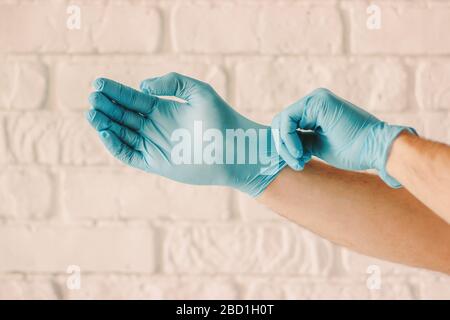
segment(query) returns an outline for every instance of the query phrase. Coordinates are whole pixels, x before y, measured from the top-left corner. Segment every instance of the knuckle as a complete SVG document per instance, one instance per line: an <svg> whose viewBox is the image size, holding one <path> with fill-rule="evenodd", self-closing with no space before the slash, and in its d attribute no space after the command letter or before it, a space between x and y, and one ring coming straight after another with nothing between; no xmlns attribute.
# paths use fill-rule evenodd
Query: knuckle
<svg viewBox="0 0 450 320"><path fill-rule="evenodd" d="M133 145L137 147L138 148L139 148L141 140L140 139L139 135L134 135L133 140L132 138Z"/></svg>
<svg viewBox="0 0 450 320"><path fill-rule="evenodd" d="M113 155L118 158L121 158L123 156L124 150L124 146L123 144L119 144L119 146L117 146L114 150Z"/></svg>
<svg viewBox="0 0 450 320"><path fill-rule="evenodd" d="M108 118L100 120L98 120L99 122L99 128L97 129L102 130L109 130L112 126L112 121Z"/></svg>
<svg viewBox="0 0 450 320"><path fill-rule="evenodd" d="M326 88L321 87L314 90L311 95L318 98L327 98L331 96L331 92L330 90Z"/></svg>
<svg viewBox="0 0 450 320"><path fill-rule="evenodd" d="M179 73L175 72L170 72L168 73L163 77L167 79L167 81L173 81L179 79L180 75Z"/></svg>
<svg viewBox="0 0 450 320"><path fill-rule="evenodd" d="M215 91L211 84L210 84L206 82L201 81L200 83L199 81L199 87L204 90L207 91L214 92L215 94Z"/></svg>
<svg viewBox="0 0 450 320"><path fill-rule="evenodd" d="M137 128L137 132L142 132L145 126L145 122L144 118L140 117L136 118L138 119Z"/></svg>
<svg viewBox="0 0 450 320"><path fill-rule="evenodd" d="M124 85L123 85L119 83L118 86L118 95L121 99L122 97L123 99L125 92L124 88L125 89Z"/></svg>
<svg viewBox="0 0 450 320"><path fill-rule="evenodd" d="M121 123L123 123L126 119L126 113L123 109L119 108L117 108L117 121Z"/></svg>
<svg viewBox="0 0 450 320"><path fill-rule="evenodd" d="M153 109L157 107L158 101L158 99L154 97L149 97L148 102L148 112L143 112L143 114L148 115Z"/></svg>
<svg viewBox="0 0 450 320"><path fill-rule="evenodd" d="M125 137L126 139L127 132L125 128L124 127L120 127L119 130L119 136L124 139Z"/></svg>
<svg viewBox="0 0 450 320"><path fill-rule="evenodd" d="M177 78L181 76L178 72L169 72L168 75L170 77Z"/></svg>
<svg viewBox="0 0 450 320"><path fill-rule="evenodd" d="M124 152L123 157L123 161L128 164L132 163L133 158L133 154L132 152L128 150L129 151Z"/></svg>
<svg viewBox="0 0 450 320"><path fill-rule="evenodd" d="M133 105L136 103L137 99L137 92L133 90L130 93L130 104Z"/></svg>

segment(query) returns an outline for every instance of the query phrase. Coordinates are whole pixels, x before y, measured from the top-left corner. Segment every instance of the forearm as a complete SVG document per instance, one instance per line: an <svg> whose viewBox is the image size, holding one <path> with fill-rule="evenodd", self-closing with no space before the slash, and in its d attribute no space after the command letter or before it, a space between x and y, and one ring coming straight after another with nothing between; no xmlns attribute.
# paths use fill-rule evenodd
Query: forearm
<svg viewBox="0 0 450 320"><path fill-rule="evenodd" d="M415 196L436 213L450 224L450 147L443 144L426 140L410 134L404 133L397 138L393 144L390 155L387 162L387 171L398 180Z"/></svg>
<svg viewBox="0 0 450 320"><path fill-rule="evenodd" d="M257 199L261 202L288 219L338 244L364 254L404 264L450 273L450 226L404 189L396 190L388 187L377 177L372 175L339 170L313 160L303 171L297 172L286 167L279 175Z"/></svg>

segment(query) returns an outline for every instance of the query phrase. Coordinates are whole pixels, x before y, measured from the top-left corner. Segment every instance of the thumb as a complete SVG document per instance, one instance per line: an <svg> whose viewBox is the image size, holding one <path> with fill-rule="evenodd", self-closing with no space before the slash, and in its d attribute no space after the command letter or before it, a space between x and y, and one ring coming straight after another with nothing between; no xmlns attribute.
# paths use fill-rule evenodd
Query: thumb
<svg viewBox="0 0 450 320"><path fill-rule="evenodd" d="M174 72L172 72L160 77L150 78L142 81L140 85L140 89L144 92L152 95L163 96L168 96L177 97L187 101L189 101L193 89L197 87L200 81Z"/></svg>

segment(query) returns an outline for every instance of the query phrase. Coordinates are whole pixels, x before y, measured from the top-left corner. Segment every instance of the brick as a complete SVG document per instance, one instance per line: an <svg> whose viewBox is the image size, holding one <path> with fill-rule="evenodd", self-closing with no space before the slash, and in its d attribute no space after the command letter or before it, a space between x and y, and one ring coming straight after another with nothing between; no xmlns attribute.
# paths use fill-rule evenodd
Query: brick
<svg viewBox="0 0 450 320"><path fill-rule="evenodd" d="M342 259L344 270L344 272L350 275L360 275L365 274L369 276L367 272L368 267L374 265L380 267L381 276L386 275L421 275L424 271L420 269L394 263L356 253L346 249L342 249Z"/></svg>
<svg viewBox="0 0 450 320"><path fill-rule="evenodd" d="M354 1L350 1L344 4L350 20L350 49L352 53L362 54L450 54L450 43L447 41L441 41L438 39L447 39L447 31L450 26L450 6L446 3L432 5L428 5L423 2L414 3L410 1L377 1L376 4L380 9L381 19L380 29L369 29L366 23L371 14L365 13L370 3L363 3Z"/></svg>
<svg viewBox="0 0 450 320"><path fill-rule="evenodd" d="M58 138L57 132L58 128L58 120L49 113L39 113L37 114L29 114L11 115L6 120L6 127L8 135L10 138L9 142L11 151L15 161L26 164L33 163L56 163L59 157Z"/></svg>
<svg viewBox="0 0 450 320"><path fill-rule="evenodd" d="M0 109L28 110L41 108L44 104L47 87L46 70L42 63L27 61L10 61L0 63L0 85L3 89L0 93Z"/></svg>
<svg viewBox="0 0 450 320"><path fill-rule="evenodd" d="M339 58L331 59L314 58L310 59L284 58L277 59L255 59L237 64L236 79L237 104L239 108L250 110L254 112L282 110L289 105L319 87L325 87L348 100L371 111L377 110L382 111L402 111L408 108L407 102L408 98L407 73L404 66L398 60L368 59L343 59Z"/></svg>
<svg viewBox="0 0 450 320"><path fill-rule="evenodd" d="M304 299L369 299L370 293L368 289L361 283L354 283L350 281L339 281L327 280L329 281L318 280L310 281L293 278L285 279L273 279L271 282L266 279L260 279L256 281L253 279L246 280L244 284L244 299L293 299L297 300Z"/></svg>
<svg viewBox="0 0 450 320"><path fill-rule="evenodd" d="M238 296L238 288L232 281L218 277L209 277L181 278L177 276L171 277L124 276L120 275L98 276L92 276L88 275L81 278L81 286L79 290L69 290L65 284L67 278L62 278L59 282L61 286L64 298L71 299L177 299L236 299Z"/></svg>
<svg viewBox="0 0 450 320"><path fill-rule="evenodd" d="M10 152L9 148L7 144L6 135L5 124L5 120L3 116L1 116L0 119L0 164L3 165L7 164L12 162L12 156Z"/></svg>
<svg viewBox="0 0 450 320"><path fill-rule="evenodd" d="M100 141L95 131L90 126L82 115L61 115L56 113L46 112L41 113L29 113L8 116L6 120L7 130L11 152L16 162L26 164L36 163L49 164L55 164L59 163L80 165L87 164L106 164L113 163L113 158L107 151Z"/></svg>
<svg viewBox="0 0 450 320"><path fill-rule="evenodd" d="M370 298L374 300L414 300L418 299L416 292L417 288L407 280L402 281L397 278L393 278L386 281L386 280L381 283L381 286L379 290L374 289L370 290Z"/></svg>
<svg viewBox="0 0 450 320"><path fill-rule="evenodd" d="M76 114L64 116L54 115L58 120L58 136L59 160L61 164L78 165L109 165L107 164L121 165L107 150L99 138L97 133L90 125L82 114Z"/></svg>
<svg viewBox="0 0 450 320"><path fill-rule="evenodd" d="M80 49L85 47L84 51L88 51L93 49L92 45L89 41L89 35L88 28L82 28L79 30L69 30L66 26L66 20L68 16L66 12L67 7L61 3L58 4L54 1L45 4L29 3L2 3L0 11L0 36L3 40L0 47L0 51L5 52L59 52Z"/></svg>
<svg viewBox="0 0 450 320"><path fill-rule="evenodd" d="M29 279L25 279L21 278L16 279L10 276L9 278L6 277L0 278L0 300L29 300L46 299L46 300L59 298L58 293L51 279L41 277Z"/></svg>
<svg viewBox="0 0 450 320"><path fill-rule="evenodd" d="M54 178L48 171L41 169L10 167L4 166L0 172L0 217L17 219L22 220L47 217L51 216L53 203L55 201L54 196L55 189L54 182Z"/></svg>
<svg viewBox="0 0 450 320"><path fill-rule="evenodd" d="M121 5L110 1L106 7L100 3L92 4L87 1L77 4L80 9L81 17L80 29L68 29L67 22L71 16L67 11L70 6L59 1L49 1L44 4L40 3L5 3L0 6L0 36L3 40L0 46L0 52L79 52L83 53L90 52L152 52L157 49L161 32L161 21L159 13L153 8L144 4L138 5ZM129 23L125 25L116 22L125 18Z"/></svg>
<svg viewBox="0 0 450 320"><path fill-rule="evenodd" d="M165 273L192 274L300 274L323 275L328 274L333 264L333 251L330 244L305 231L284 225L239 225L228 224L220 225L175 226L167 230L163 250L163 269Z"/></svg>
<svg viewBox="0 0 450 320"><path fill-rule="evenodd" d="M283 221L283 218L279 215L263 205L253 198L245 194L236 192L234 194L234 199L237 203L238 211L241 218L245 221L259 221L257 220L266 221L272 221L270 220L279 221Z"/></svg>
<svg viewBox="0 0 450 320"><path fill-rule="evenodd" d="M287 299L291 300L310 299L406 299L415 299L413 287L407 282L401 280L386 282L382 282L380 289L376 290L367 288L365 279L346 278L340 279L336 279L330 278L325 280L319 279L308 280L296 278L252 279L243 280L243 299Z"/></svg>
<svg viewBox="0 0 450 320"><path fill-rule="evenodd" d="M261 51L265 53L310 54L335 54L342 52L342 24L339 13L336 7L332 5L310 5L300 4L294 5L290 3L281 5L271 4L265 6L262 12L260 27Z"/></svg>
<svg viewBox="0 0 450 320"><path fill-rule="evenodd" d="M420 288L420 299L442 300L446 300L450 299L450 281L448 277L442 277L441 279L424 281L421 281Z"/></svg>
<svg viewBox="0 0 450 320"><path fill-rule="evenodd" d="M426 138L437 141L445 143L450 144L450 113L445 113L439 112L441 113L430 113L423 116L424 120L424 127L423 136Z"/></svg>
<svg viewBox="0 0 450 320"><path fill-rule="evenodd" d="M94 26L92 34L93 40L99 52L117 52L121 53L136 52L155 52L158 48L162 30L161 29L162 22L158 11L148 6L125 4L123 5L110 5L104 8L101 13L103 17L100 23ZM127 21L126 25L118 21Z"/></svg>
<svg viewBox="0 0 450 320"><path fill-rule="evenodd" d="M146 219L159 217L164 218L203 220L223 220L229 216L229 190L221 187L204 187L184 185L135 169L124 170L120 169L107 169L93 168L87 169L67 170L63 180L63 200L69 216L73 218L110 219L119 217L131 219L131 218Z"/></svg>
<svg viewBox="0 0 450 320"><path fill-rule="evenodd" d="M408 126L413 128L417 131L420 136L426 136L426 132L425 129L427 120L427 116L424 116L417 113L401 112L375 112L374 115L378 117L378 118L391 124Z"/></svg>
<svg viewBox="0 0 450 320"><path fill-rule="evenodd" d="M426 110L450 110L450 88L448 84L450 81L450 60L442 60L440 61L430 61L420 64L417 71L416 80L416 97L420 107Z"/></svg>
<svg viewBox="0 0 450 320"><path fill-rule="evenodd" d="M226 98L226 75L220 68L213 64L196 61L181 62L167 57L149 59L136 57L126 58L100 58L89 57L70 60L63 60L55 61L56 85L55 90L57 99L56 104L61 108L75 110L87 109L89 107L88 100L88 96L92 89L91 84L94 79L100 76L110 78L138 89L140 81L148 78L160 76L173 71L206 81L213 85L219 94Z"/></svg>
<svg viewBox="0 0 450 320"><path fill-rule="evenodd" d="M142 227L123 226L83 227L53 226L38 226L31 228L16 226L0 226L0 259L2 263L0 267L0 272L66 272L69 265L76 265L80 267L82 272L136 272L149 273L153 271L155 266L154 255L154 246L153 235L150 229Z"/></svg>
<svg viewBox="0 0 450 320"><path fill-rule="evenodd" d="M259 48L257 31L258 25L258 7L249 5L236 5L229 3L212 4L180 5L175 8L173 14L173 41L176 52L201 53L242 53L257 52Z"/></svg>

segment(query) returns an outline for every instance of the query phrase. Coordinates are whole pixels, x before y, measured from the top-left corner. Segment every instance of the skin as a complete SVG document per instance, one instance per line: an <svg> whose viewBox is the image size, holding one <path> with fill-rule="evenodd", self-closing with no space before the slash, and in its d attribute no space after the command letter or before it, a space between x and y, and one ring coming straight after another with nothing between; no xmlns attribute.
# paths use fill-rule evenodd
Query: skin
<svg viewBox="0 0 450 320"><path fill-rule="evenodd" d="M387 169L390 174L395 177L416 197L448 223L450 223L450 147L444 144L426 140L414 135L403 133L395 141L392 147L390 155L387 162Z"/></svg>
<svg viewBox="0 0 450 320"><path fill-rule="evenodd" d="M363 254L407 265L429 269L450 274L450 225L419 201L406 189L391 189L375 175L346 171L334 168L313 159L302 171L295 171L288 167L284 168L278 176L257 199L260 202L286 218L337 244Z"/></svg>

